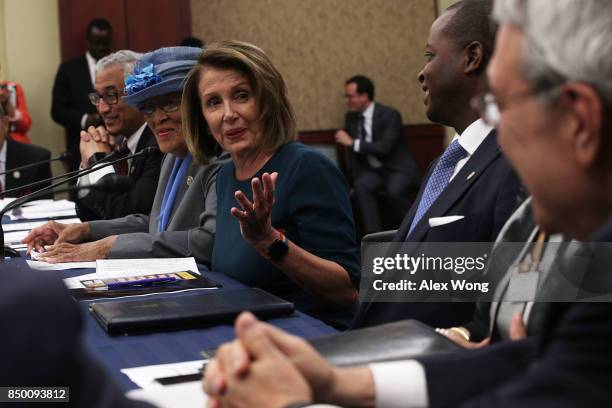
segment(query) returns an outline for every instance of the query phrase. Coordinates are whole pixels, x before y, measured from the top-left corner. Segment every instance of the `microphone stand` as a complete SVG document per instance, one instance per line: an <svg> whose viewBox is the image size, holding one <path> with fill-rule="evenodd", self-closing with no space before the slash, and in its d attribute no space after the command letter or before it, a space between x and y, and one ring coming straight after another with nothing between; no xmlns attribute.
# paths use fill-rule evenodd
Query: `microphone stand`
<svg viewBox="0 0 612 408"><path fill-rule="evenodd" d="M77 174L81 177L81 173L87 169L82 169L66 173L53 177L47 179L35 181L26 185L21 186L6 190L1 193L5 197L9 194L37 186L37 185L52 181L66 177L70 177ZM109 160L114 160L116 155L120 152L119 150L110 153L103 158L97 161L92 164L91 168L96 165L100 164ZM64 192L62 191L56 191L54 193ZM120 155L119 159L125 158ZM99 165L96 169L102 168Z"/></svg>
<svg viewBox="0 0 612 408"><path fill-rule="evenodd" d="M90 168L80 171L80 173L69 177L63 180L19 198L6 205L0 212L0 263L4 263L5 254L4 239L4 234L2 224L2 219L5 213L39 197L46 192L64 184L66 184L70 181L98 170L105 167L115 164L121 161L126 160L143 155L146 155L158 149L156 148L146 148L134 154L108 162L94 168Z"/></svg>
<svg viewBox="0 0 612 408"><path fill-rule="evenodd" d="M70 155L66 153L62 153L62 154L54 158L49 159L29 164L6 170L2 172L0 172L0 175L2 175L17 171L23 170L41 165L47 164L56 161L65 161L69 156Z"/></svg>

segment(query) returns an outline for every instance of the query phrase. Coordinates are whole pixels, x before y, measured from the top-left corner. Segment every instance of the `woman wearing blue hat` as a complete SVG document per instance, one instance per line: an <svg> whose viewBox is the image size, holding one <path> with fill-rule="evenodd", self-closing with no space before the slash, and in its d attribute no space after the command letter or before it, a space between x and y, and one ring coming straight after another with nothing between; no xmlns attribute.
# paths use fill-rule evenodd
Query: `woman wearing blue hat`
<svg viewBox="0 0 612 408"><path fill-rule="evenodd" d="M183 103L183 115L188 143L193 154L201 161L206 161L219 143L233 160L221 167L217 180L217 194L218 200L217 227L220 232L215 239L212 262L212 269L229 275L249 285L265 289L295 303L297 308L338 327L347 327L351 319L351 308L357 298L357 287L360 275L354 226L347 185L337 167L316 150L295 141L295 120L283 78L263 51L250 44L232 41L207 46L185 83Z"/></svg>
<svg viewBox="0 0 612 408"><path fill-rule="evenodd" d="M183 137L180 107L184 79L196 61L202 49L191 47L167 47L145 54L137 61L132 71L125 79L124 101L142 111L149 126L155 135L160 150L165 154L153 206L150 215L136 214L122 218L67 225L51 221L43 226L35 229L26 238L29 248L38 248L46 244L55 244L48 247L42 259L51 262L82 261L109 258L178 257L194 256L199 263L210 264L216 219L216 200L215 179L220 164L217 159L204 166L194 162Z"/></svg>

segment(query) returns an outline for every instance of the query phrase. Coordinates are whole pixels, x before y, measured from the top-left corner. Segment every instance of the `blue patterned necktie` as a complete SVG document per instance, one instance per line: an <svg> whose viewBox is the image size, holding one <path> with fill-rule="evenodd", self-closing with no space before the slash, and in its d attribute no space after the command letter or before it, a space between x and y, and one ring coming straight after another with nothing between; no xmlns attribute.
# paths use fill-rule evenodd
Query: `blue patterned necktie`
<svg viewBox="0 0 612 408"><path fill-rule="evenodd" d="M458 162L467 155L467 151L462 147L456 138L445 151L436 165L428 181L415 215L407 236L408 237L416 226L422 217L442 192L446 188Z"/></svg>

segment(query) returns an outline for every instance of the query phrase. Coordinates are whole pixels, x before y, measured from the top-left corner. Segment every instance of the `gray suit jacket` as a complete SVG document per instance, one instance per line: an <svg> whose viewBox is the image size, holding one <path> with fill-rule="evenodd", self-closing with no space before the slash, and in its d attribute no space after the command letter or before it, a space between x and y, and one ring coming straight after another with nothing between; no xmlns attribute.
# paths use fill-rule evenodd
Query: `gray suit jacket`
<svg viewBox="0 0 612 408"><path fill-rule="evenodd" d="M163 198L176 156L167 153L163 161L158 186L150 215L136 214L111 220L90 221L91 240L97 240L112 235L119 235L110 252L109 258L177 257L194 257L198 263L210 265L215 232L217 203L215 183L220 165L224 163L223 157L205 166L192 163L185 178L185 182L177 195L166 232L157 233L157 224Z"/></svg>

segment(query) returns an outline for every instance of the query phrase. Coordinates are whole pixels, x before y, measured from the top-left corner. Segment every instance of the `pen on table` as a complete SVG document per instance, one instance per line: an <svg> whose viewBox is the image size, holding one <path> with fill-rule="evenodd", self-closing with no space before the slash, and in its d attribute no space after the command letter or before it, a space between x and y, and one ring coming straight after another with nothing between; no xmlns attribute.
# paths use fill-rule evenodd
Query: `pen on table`
<svg viewBox="0 0 612 408"><path fill-rule="evenodd" d="M131 281L115 282L111 282L106 285L106 289L110 290L114 289L118 289L136 287L148 286L160 284L171 283L178 281L176 277L161 277L157 278L151 278Z"/></svg>

